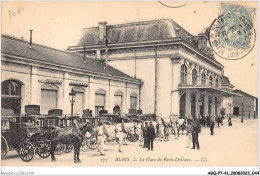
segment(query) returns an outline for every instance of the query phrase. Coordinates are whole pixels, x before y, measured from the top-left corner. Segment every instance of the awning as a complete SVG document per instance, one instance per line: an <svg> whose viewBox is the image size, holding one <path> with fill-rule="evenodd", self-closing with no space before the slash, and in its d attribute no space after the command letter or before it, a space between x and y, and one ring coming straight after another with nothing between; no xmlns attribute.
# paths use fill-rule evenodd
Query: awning
<svg viewBox="0 0 260 176"><path fill-rule="evenodd" d="M178 88L180 90L197 90L201 92L202 92L206 91L204 92L212 93L227 97L234 96L240 96L242 95L233 92L233 90L231 90L220 88L215 87L211 86L197 85L179 85Z"/></svg>

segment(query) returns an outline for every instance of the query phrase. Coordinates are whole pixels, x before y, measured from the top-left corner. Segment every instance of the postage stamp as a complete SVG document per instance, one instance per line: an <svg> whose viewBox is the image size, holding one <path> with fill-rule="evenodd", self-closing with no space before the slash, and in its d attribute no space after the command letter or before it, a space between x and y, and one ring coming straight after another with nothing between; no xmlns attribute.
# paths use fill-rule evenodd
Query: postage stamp
<svg viewBox="0 0 260 176"><path fill-rule="evenodd" d="M253 8L237 5L225 3L221 3L221 13L219 17L213 22L210 28L209 38L211 47L215 53L222 58L230 60L235 60L240 59L248 55L253 48L255 43L255 38L256 34L254 29L253 22L255 11Z"/></svg>

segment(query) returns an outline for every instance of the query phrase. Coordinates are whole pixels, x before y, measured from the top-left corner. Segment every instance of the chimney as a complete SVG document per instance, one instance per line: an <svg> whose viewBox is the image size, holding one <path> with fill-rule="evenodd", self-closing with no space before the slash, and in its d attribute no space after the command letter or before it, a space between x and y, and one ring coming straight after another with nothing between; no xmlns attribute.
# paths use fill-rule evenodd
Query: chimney
<svg viewBox="0 0 260 176"><path fill-rule="evenodd" d="M105 21L97 23L99 24L99 40L100 42L104 42L104 39L107 35L106 26L107 22Z"/></svg>
<svg viewBox="0 0 260 176"><path fill-rule="evenodd" d="M32 31L34 30L30 30L30 43L29 47L31 50L32 46Z"/></svg>

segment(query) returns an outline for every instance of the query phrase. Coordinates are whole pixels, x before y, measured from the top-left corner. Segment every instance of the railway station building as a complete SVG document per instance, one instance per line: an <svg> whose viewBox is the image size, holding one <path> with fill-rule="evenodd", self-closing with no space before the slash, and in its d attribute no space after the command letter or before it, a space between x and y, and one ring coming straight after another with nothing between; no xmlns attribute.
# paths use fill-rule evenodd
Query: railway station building
<svg viewBox="0 0 260 176"><path fill-rule="evenodd" d="M98 114L99 110L106 110L111 114L115 105L119 106L122 111L126 112L130 109L140 109L140 98L139 94L141 86L143 82L139 79L130 76L107 64L100 60L92 59L76 54L70 53L34 43L11 36L6 35L2 35L2 43L1 47L2 51L1 60L1 98L2 102L1 105L2 115L25 114L25 105L40 105L40 113L44 115L51 109L62 109L64 115L71 115L71 104L69 94L73 88L76 93L73 109L74 115L82 116L84 110L92 111L93 116Z"/></svg>
<svg viewBox="0 0 260 176"><path fill-rule="evenodd" d="M143 113L154 113L158 116L165 118L174 117L186 117L190 118L204 116L216 116L220 115L221 107L228 109L229 105L233 107L232 97L237 94L233 94L233 86L224 75L224 66L214 58L213 52L207 45L207 32L194 36L171 19L162 19L160 20L153 20L112 25L108 25L107 22L101 22L95 27L87 28L83 29L82 37L76 46L69 46L67 50L73 53L77 53L102 61L128 75L133 78L142 80L143 84L140 87L140 99L139 106Z"/></svg>

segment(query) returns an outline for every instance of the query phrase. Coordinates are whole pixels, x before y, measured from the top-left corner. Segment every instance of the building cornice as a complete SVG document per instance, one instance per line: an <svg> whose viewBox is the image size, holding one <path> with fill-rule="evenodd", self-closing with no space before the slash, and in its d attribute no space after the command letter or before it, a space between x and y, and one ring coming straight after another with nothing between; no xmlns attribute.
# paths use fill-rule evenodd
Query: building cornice
<svg viewBox="0 0 260 176"><path fill-rule="evenodd" d="M124 50L129 50L129 53L134 52L135 49L138 50L138 48L154 48L159 46L160 47L164 46L167 50L166 46L175 45L179 45L182 47L182 51L187 53L190 54L195 54L197 58L199 58L203 61L211 64L218 67L218 68L223 69L224 67L221 63L217 62L213 57L209 56L195 48L180 38L176 38L172 39L168 39L160 40L149 41L135 42L123 43L110 44L108 50L108 54L112 53L109 51L121 50L126 49ZM85 51L88 52L99 50L104 50L105 52L106 46L101 44L102 45L84 46L73 46L68 48L69 51L76 52L83 52L84 50L85 47Z"/></svg>
<svg viewBox="0 0 260 176"><path fill-rule="evenodd" d="M70 66L60 65L53 63L42 61L37 60L25 57L18 56L10 54L4 53L2 53L2 61L5 61L15 63L22 64L39 67L40 68L46 68L58 71L62 71L66 72L79 74L89 76L96 77L113 80L117 81L121 81L131 83L140 85L144 83L140 80L135 80L128 78L111 75L106 74L98 72L96 72L88 70L84 70ZM12 58L12 60L6 59L8 58Z"/></svg>

